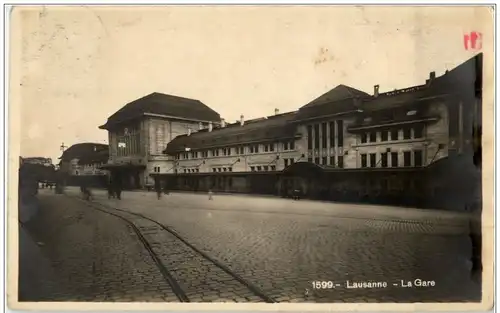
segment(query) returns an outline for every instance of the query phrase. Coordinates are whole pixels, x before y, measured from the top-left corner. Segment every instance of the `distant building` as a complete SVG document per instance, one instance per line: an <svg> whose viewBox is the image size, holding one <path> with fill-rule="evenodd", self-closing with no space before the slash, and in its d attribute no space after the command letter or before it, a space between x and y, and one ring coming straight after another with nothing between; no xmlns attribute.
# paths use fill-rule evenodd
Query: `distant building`
<svg viewBox="0 0 500 313"><path fill-rule="evenodd" d="M450 197L455 191L467 196L480 182L480 172L472 161L477 154L481 121L481 92L482 57L481 53L438 78L433 71L426 82L420 85L384 93L379 93L379 86L375 86L371 95L348 86L340 85L294 112L274 115L246 122L242 116L240 122L214 126L164 139L168 145L164 151L171 167L166 170L154 171L153 176L163 179L170 189L268 193L286 196L298 188L310 198L363 200L375 202L406 202L410 205L435 205L437 197ZM450 184L458 185L446 177L459 179L466 171L469 178L467 182L449 189ZM455 175L435 174L445 167L454 168ZM422 203L432 198L433 204Z"/></svg>
<svg viewBox="0 0 500 313"><path fill-rule="evenodd" d="M105 168L109 169L116 179L121 179L125 188L141 188L153 182L149 174L170 172L174 165L174 159L162 153L168 143L177 136L187 134L203 128L209 128L220 124L220 115L200 101L159 93L153 93L129 103L108 118L106 123L98 128L108 130L109 146L109 161Z"/></svg>
<svg viewBox="0 0 500 313"><path fill-rule="evenodd" d="M24 163L33 164L37 164L47 166L52 166L52 160L51 158L39 157L27 157L25 158L21 157L22 162Z"/></svg>
<svg viewBox="0 0 500 313"><path fill-rule="evenodd" d="M62 173L66 174L66 183L69 185L78 185L82 179L94 180L96 185L97 184L101 185L106 179L107 171L101 168L106 165L108 160L108 145L96 143L79 143L73 145L66 149L60 157L59 170Z"/></svg>

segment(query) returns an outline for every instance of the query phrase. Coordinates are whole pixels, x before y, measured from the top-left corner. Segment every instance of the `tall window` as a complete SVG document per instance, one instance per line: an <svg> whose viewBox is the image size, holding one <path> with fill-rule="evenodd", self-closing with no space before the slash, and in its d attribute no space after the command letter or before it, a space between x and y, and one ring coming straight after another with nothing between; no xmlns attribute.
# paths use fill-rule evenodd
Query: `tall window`
<svg viewBox="0 0 500 313"><path fill-rule="evenodd" d="M329 124L330 132L329 137L330 135L330 147L335 147L335 122L330 122Z"/></svg>
<svg viewBox="0 0 500 313"><path fill-rule="evenodd" d="M321 139L322 144L322 148L325 149L327 148L327 123L322 123L321 125L321 129L322 141Z"/></svg>
<svg viewBox="0 0 500 313"><path fill-rule="evenodd" d="M362 133L360 137L361 137L361 143L367 143L367 139L368 139L367 133L363 132L365 133Z"/></svg>
<svg viewBox="0 0 500 313"><path fill-rule="evenodd" d="M330 158L330 165L332 166L336 166L336 163L335 158L336 157L332 156Z"/></svg>
<svg viewBox="0 0 500 313"><path fill-rule="evenodd" d="M338 133L337 139L338 143L338 147L343 147L344 132L343 125L343 120L338 120L337 123L337 135Z"/></svg>
<svg viewBox="0 0 500 313"><path fill-rule="evenodd" d="M327 165L327 157L322 157L322 163L323 165Z"/></svg>
<svg viewBox="0 0 500 313"><path fill-rule="evenodd" d="M394 129L390 131L390 138L391 136L390 140L392 141L395 141L399 139L398 136L399 131L398 129Z"/></svg>
<svg viewBox="0 0 500 313"><path fill-rule="evenodd" d="M381 166L385 168L386 167L388 167L388 153L381 153Z"/></svg>
<svg viewBox="0 0 500 313"><path fill-rule="evenodd" d="M342 156L338 156L338 168L343 168L344 166L344 157Z"/></svg>
<svg viewBox="0 0 500 313"><path fill-rule="evenodd" d="M367 155L365 154L361 154L361 166L362 168L366 168L367 166Z"/></svg>
<svg viewBox="0 0 500 313"><path fill-rule="evenodd" d="M423 154L421 150L415 150L414 153L414 162L416 167L419 167L423 165Z"/></svg>
<svg viewBox="0 0 500 313"><path fill-rule="evenodd" d="M318 158L320 157L316 157L314 161L315 164L319 164L320 159Z"/></svg>
<svg viewBox="0 0 500 313"><path fill-rule="evenodd" d="M309 125L307 127L307 134L308 132L307 137L308 135L307 142L307 146L308 150L309 150L313 149L312 144L312 127L313 126Z"/></svg>
<svg viewBox="0 0 500 313"><path fill-rule="evenodd" d="M403 153L404 161L404 166L407 167L411 166L411 153L410 151L406 151Z"/></svg>
<svg viewBox="0 0 500 313"><path fill-rule="evenodd" d="M284 159L284 167L286 168L288 165L288 159Z"/></svg>
<svg viewBox="0 0 500 313"><path fill-rule="evenodd" d="M314 149L318 149L319 147L319 128L320 130L319 124L315 124L314 127Z"/></svg>
<svg viewBox="0 0 500 313"><path fill-rule="evenodd" d="M307 159L309 163L312 163L313 161L312 157L308 157L308 159Z"/></svg>
<svg viewBox="0 0 500 313"><path fill-rule="evenodd" d="M404 127L403 130L403 139L411 139L411 128L409 127Z"/></svg>
<svg viewBox="0 0 500 313"><path fill-rule="evenodd" d="M375 153L371 153L370 156L370 167L376 167L376 155Z"/></svg>
<svg viewBox="0 0 500 313"><path fill-rule="evenodd" d="M419 138L423 138L423 125L416 125L414 129L414 138L419 139Z"/></svg>
<svg viewBox="0 0 500 313"><path fill-rule="evenodd" d="M377 140L377 133L375 132L370 132L369 135L369 139L371 143L375 143Z"/></svg>
<svg viewBox="0 0 500 313"><path fill-rule="evenodd" d="M398 153L396 152L391 152L391 167L398 167Z"/></svg>
<svg viewBox="0 0 500 313"><path fill-rule="evenodd" d="M381 131L381 141L383 142L388 141L388 133L389 135L388 131Z"/></svg>

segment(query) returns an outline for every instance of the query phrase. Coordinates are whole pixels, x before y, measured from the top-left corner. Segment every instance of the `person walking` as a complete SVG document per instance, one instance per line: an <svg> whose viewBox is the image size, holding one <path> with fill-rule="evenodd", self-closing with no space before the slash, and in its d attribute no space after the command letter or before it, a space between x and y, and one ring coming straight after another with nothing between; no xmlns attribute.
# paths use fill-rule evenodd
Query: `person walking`
<svg viewBox="0 0 500 313"><path fill-rule="evenodd" d="M213 193L211 189L208 191L208 194L209 198L207 199L212 200L213 200Z"/></svg>
<svg viewBox="0 0 500 313"><path fill-rule="evenodd" d="M162 195L162 191L160 179L159 178L155 178L155 190L157 194L157 199L160 200Z"/></svg>

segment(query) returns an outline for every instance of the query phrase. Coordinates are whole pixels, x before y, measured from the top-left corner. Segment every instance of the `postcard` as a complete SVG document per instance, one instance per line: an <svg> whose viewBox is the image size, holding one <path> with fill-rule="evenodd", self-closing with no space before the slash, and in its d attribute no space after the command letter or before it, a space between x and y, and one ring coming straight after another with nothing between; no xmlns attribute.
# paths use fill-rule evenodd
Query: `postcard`
<svg viewBox="0 0 500 313"><path fill-rule="evenodd" d="M11 309L63 310L190 310L315 311L390 310L394 311L485 310L493 306L494 59L493 6L270 5L46 6L15 6L10 13L9 82L9 183L8 230L8 302Z"/></svg>

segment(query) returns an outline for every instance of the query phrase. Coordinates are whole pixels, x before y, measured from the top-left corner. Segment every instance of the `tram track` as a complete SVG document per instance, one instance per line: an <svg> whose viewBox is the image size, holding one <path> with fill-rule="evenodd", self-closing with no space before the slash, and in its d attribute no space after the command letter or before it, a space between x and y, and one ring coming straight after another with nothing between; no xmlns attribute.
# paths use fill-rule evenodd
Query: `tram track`
<svg viewBox="0 0 500 313"><path fill-rule="evenodd" d="M119 218L130 226L153 260L165 280L170 286L180 302L205 302L205 297L210 302L215 302L219 299L224 299L234 297L234 301L275 303L276 301L266 294L256 286L239 275L220 262L194 246L172 228L142 214L108 206L99 202L87 201L74 197L94 209ZM190 269L186 270L186 263L191 265ZM176 252L167 247L175 247ZM165 239L169 244L163 244Z"/></svg>

